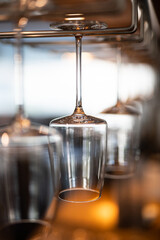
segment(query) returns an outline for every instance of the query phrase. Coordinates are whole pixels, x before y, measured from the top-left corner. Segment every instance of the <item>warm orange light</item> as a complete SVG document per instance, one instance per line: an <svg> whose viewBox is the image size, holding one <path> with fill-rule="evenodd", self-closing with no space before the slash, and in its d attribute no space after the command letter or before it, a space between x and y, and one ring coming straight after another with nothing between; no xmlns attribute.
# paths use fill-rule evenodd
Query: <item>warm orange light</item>
<svg viewBox="0 0 160 240"><path fill-rule="evenodd" d="M3 133L1 138L1 142L4 147L7 147L9 143L9 137L7 133Z"/></svg>
<svg viewBox="0 0 160 240"><path fill-rule="evenodd" d="M68 224L73 226L86 227L97 229L111 229L117 226L119 218L119 209L116 203L111 200L100 199L100 200L90 203L84 203L80 204L61 202L60 206L58 211L57 220L59 223Z"/></svg>
<svg viewBox="0 0 160 240"><path fill-rule="evenodd" d="M95 208L92 211L92 217L94 217L95 218L98 225L102 225L105 228L109 229L114 227L118 224L119 214L119 210L117 204L112 201L108 200L106 201L102 201L101 204L97 204Z"/></svg>
<svg viewBox="0 0 160 240"><path fill-rule="evenodd" d="M35 3L36 7L39 7L40 8L45 6L48 2L48 0L42 0L40 1L36 1L36 5Z"/></svg>
<svg viewBox="0 0 160 240"><path fill-rule="evenodd" d="M81 13L68 13L70 14L66 14L66 16L83 16L83 14Z"/></svg>
<svg viewBox="0 0 160 240"><path fill-rule="evenodd" d="M67 21L78 21L85 20L85 18L83 17L68 17L64 19Z"/></svg>
<svg viewBox="0 0 160 240"><path fill-rule="evenodd" d="M158 218L159 216L160 218L160 208L159 204L153 203L149 203L145 205L144 206L142 210L142 216L144 220L154 220Z"/></svg>
<svg viewBox="0 0 160 240"><path fill-rule="evenodd" d="M79 13L72 13L70 14L66 14L66 18L63 20L70 21L78 21L85 20L85 16L84 18L83 14Z"/></svg>
<svg viewBox="0 0 160 240"><path fill-rule="evenodd" d="M18 24L20 28L26 27L25 26L28 22L28 18L24 17L20 18L20 19L18 23Z"/></svg>
<svg viewBox="0 0 160 240"><path fill-rule="evenodd" d="M28 128L30 125L30 120L28 119L22 119L21 125L23 126L21 127Z"/></svg>

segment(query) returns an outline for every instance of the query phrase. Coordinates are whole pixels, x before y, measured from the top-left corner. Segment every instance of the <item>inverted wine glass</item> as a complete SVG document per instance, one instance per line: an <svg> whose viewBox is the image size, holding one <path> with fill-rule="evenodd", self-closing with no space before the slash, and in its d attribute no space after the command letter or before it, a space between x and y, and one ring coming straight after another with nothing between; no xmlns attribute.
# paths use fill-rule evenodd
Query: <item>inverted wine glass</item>
<svg viewBox="0 0 160 240"><path fill-rule="evenodd" d="M118 179L123 178L127 178L132 176L135 174L139 157L139 144L140 122L140 112L134 106L125 104L120 100L119 91L119 79L121 63L121 50L119 47L117 50L117 101L116 105L110 108L104 110L99 116L107 121L108 125L107 153L107 157L105 173L105 178L114 178Z"/></svg>
<svg viewBox="0 0 160 240"><path fill-rule="evenodd" d="M50 129L43 125L32 123L24 114L22 61L21 46L21 24L26 19L20 19L18 23L18 27L15 31L16 33L15 64L15 75L16 97L17 112L14 119L10 125L0 129L0 163L1 167L0 174L0 227L0 239L5 240L44 239L51 228L52 222L55 216L57 200L59 176L59 165L61 153L61 136L57 133L55 129Z"/></svg>
<svg viewBox="0 0 160 240"><path fill-rule="evenodd" d="M63 156L60 165L61 178L60 179L60 187L59 198L66 201L73 202L88 202L93 201L97 199L101 196L101 192L103 185L104 176L104 172L106 153L106 147L107 125L105 121L101 119L90 116L85 114L82 105L82 100L81 69L81 47L82 35L77 34L75 35L76 47L76 106L74 111L72 115L63 117L62 118L54 119L50 122L50 126L55 129L59 131L63 137ZM99 27L102 25L98 22L76 21L68 21L70 22L59 23L55 23L51 25L53 30L61 29L70 30L80 30Z"/></svg>

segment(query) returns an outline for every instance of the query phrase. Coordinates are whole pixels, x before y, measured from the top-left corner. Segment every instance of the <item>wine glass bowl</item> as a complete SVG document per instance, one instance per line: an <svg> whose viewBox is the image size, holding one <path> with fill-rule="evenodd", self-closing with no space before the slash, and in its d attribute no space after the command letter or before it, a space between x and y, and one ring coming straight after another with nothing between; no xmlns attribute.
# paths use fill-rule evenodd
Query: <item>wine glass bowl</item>
<svg viewBox="0 0 160 240"><path fill-rule="evenodd" d="M60 181L60 188L59 197L65 201L76 202L90 202L96 200L101 196L101 192L103 185L104 174L105 158L106 131L107 127L105 120L100 119L80 113L73 113L73 115L66 117L58 119L52 120L50 124L51 127L58 130L63 137L63 146L62 155L63 155L60 167L61 176Z"/></svg>
<svg viewBox="0 0 160 240"><path fill-rule="evenodd" d="M0 237L7 240L14 239L31 239L34 235L39 236L39 239L43 238L49 231L56 212L58 187L59 175L58 177L59 169L59 165L61 150L61 136L54 130L42 125L30 124L24 127L24 122L23 127L19 125L14 123L15 124L0 130L0 162L1 166L0 179L0 195L1 193L0 205L2 209L0 219Z"/></svg>
<svg viewBox="0 0 160 240"><path fill-rule="evenodd" d="M105 178L113 178L118 179L132 177L136 171L140 153L139 148L139 144L140 122L140 115L138 111L132 106L126 105L118 101L115 106L110 108L103 111L99 116L107 121L108 125L107 153L107 157L105 173Z"/></svg>

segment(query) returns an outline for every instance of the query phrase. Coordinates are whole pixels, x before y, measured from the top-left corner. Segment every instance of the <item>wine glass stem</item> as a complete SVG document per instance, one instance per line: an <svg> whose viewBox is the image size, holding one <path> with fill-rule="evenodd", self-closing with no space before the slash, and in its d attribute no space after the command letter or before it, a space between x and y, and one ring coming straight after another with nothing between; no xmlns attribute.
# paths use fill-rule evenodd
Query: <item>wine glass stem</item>
<svg viewBox="0 0 160 240"><path fill-rule="evenodd" d="M76 109L82 109L82 87L81 70L81 54L82 36L78 36L80 35L76 36L75 35L76 45Z"/></svg>
<svg viewBox="0 0 160 240"><path fill-rule="evenodd" d="M23 115L24 111L24 93L23 76L23 68L22 55L21 38L21 29L19 28L17 29L16 30L16 38L14 58L14 65L15 87L15 103L17 107L17 115Z"/></svg>

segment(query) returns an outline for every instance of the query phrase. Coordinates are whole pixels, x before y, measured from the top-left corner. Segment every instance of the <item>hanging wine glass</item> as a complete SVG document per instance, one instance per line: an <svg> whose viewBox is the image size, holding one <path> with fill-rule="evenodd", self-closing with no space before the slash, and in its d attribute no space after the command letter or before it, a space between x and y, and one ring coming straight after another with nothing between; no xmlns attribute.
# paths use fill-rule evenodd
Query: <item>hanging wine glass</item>
<svg viewBox="0 0 160 240"><path fill-rule="evenodd" d="M17 112L15 118L9 126L0 129L0 162L1 166L0 175L0 239L14 240L35 239L45 239L46 236L50 229L52 221L55 215L58 189L58 182L59 164L61 153L61 136L57 133L55 129L50 129L45 126L32 123L25 115L24 111L23 88L23 82L21 44L21 29L25 19L21 18L18 23L18 28L14 30L16 31L15 66L15 74L16 96Z"/></svg>
<svg viewBox="0 0 160 240"><path fill-rule="evenodd" d="M108 130L107 151L108 149L107 157L105 173L105 177L110 178L126 178L132 176L135 172L137 166L137 162L139 158L139 144L140 122L140 114L137 109L133 106L124 104L120 99L119 94L119 81L121 62L121 49L117 47L117 101L116 105L110 108L104 110L99 116L107 121L108 125Z"/></svg>
<svg viewBox="0 0 160 240"><path fill-rule="evenodd" d="M63 137L63 155L62 160L60 164L61 179L60 180L60 190L59 195L60 199L67 201L76 202L87 202L97 200L100 196L103 185L104 175L105 160L106 154L106 136L107 126L105 121L101 119L86 115L83 110L82 103L82 97L81 90L82 92L81 77L81 47L82 35L77 34L75 35L76 47L76 106L74 111L72 115L64 117L58 119L54 119L50 122L50 126L55 129L59 131ZM77 30L81 30L99 27L105 27L98 22L78 21L67 21L63 23L53 23L51 26L53 30L70 30L68 31Z"/></svg>

